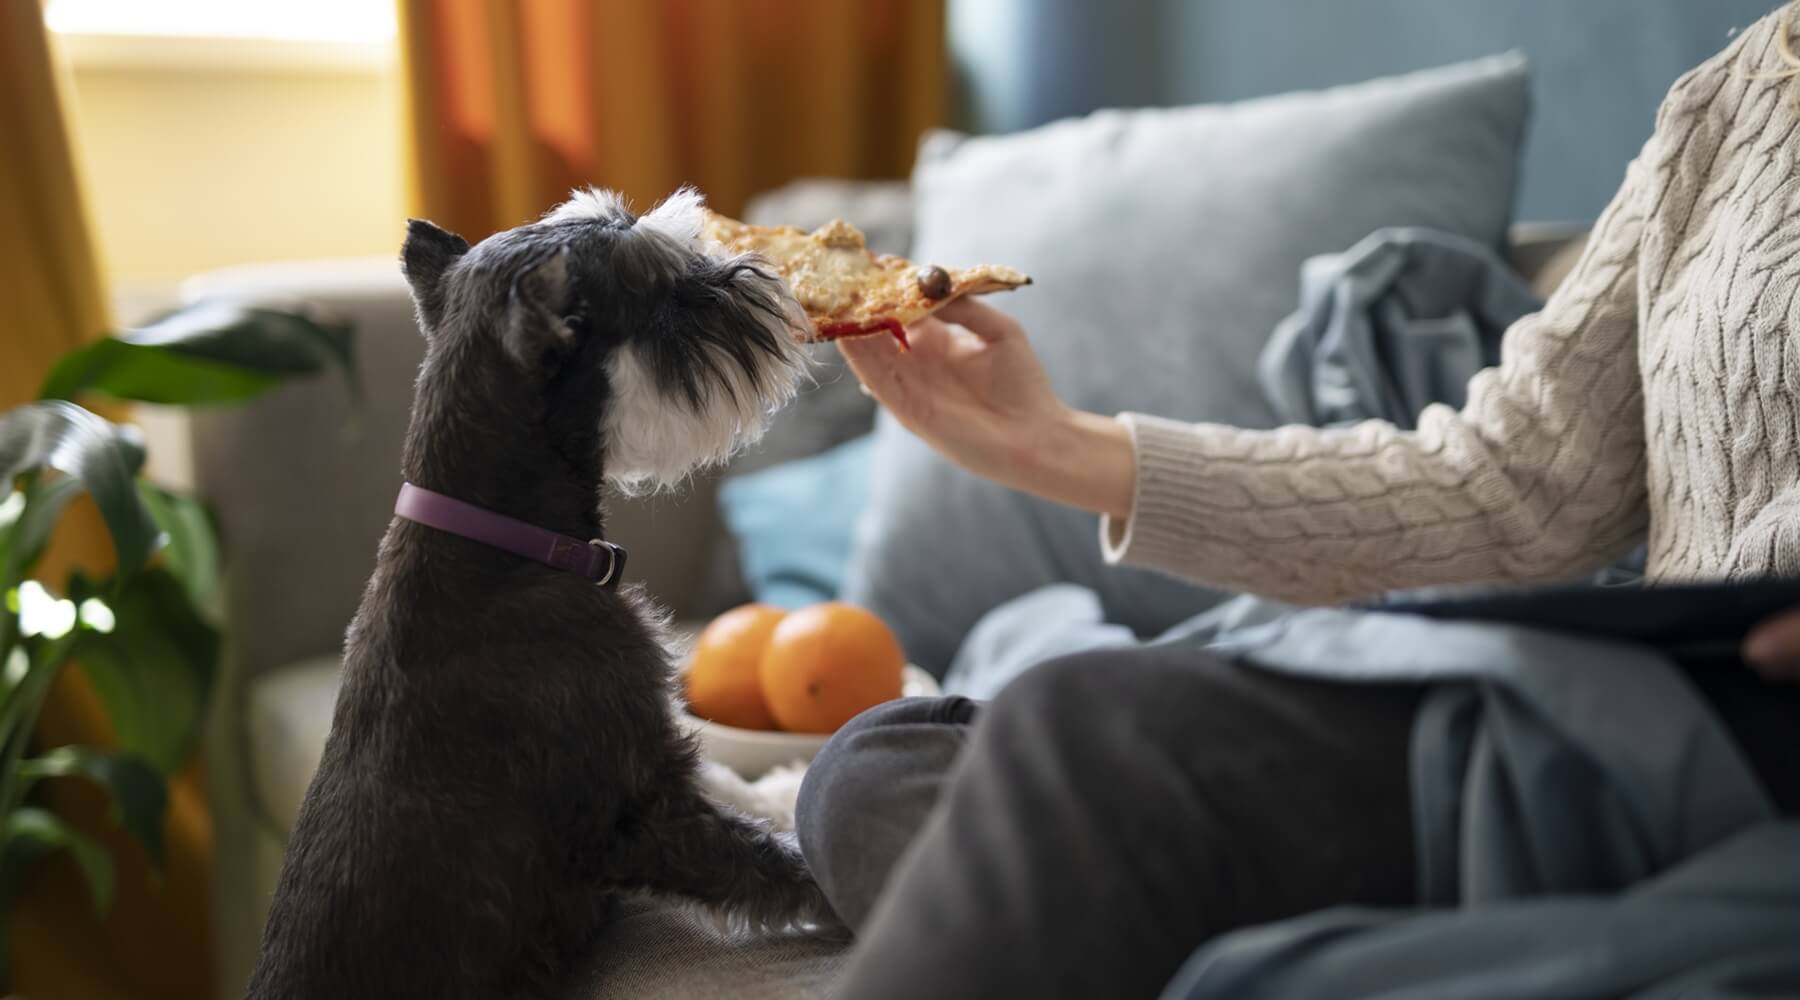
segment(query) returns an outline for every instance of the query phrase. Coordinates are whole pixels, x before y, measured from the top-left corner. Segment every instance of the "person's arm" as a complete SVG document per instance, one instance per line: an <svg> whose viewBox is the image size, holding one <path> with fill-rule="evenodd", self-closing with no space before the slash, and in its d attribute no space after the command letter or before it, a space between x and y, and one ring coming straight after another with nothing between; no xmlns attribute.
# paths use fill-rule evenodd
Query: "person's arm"
<svg viewBox="0 0 1800 1000"><path fill-rule="evenodd" d="M1109 560L1160 569L1201 583L1305 603L1328 603L1402 587L1469 582L1524 582L1568 577L1604 564L1642 536L1647 523L1644 435L1636 330L1639 241L1649 193L1637 167L1596 226L1582 260L1541 312L1518 321L1505 336L1502 365L1475 376L1464 409L1428 407L1413 433L1377 421L1342 430L1292 427L1260 432L1125 413L1117 420L1072 410L1057 400L1018 325L985 305L964 301L940 311L946 321L918 323L910 356L882 337L843 343L842 349L864 384L902 423L963 467L1012 487L1104 514L1101 537Z"/></svg>
<svg viewBox="0 0 1800 1000"><path fill-rule="evenodd" d="M1398 588L1454 583L1529 582L1571 577L1605 564L1642 537L1648 521L1643 414L1636 339L1639 241L1648 192L1637 167L1596 226L1582 260L1541 312L1519 320L1504 337L1501 365L1476 375L1462 411L1438 404L1424 410L1414 433L1375 420L1342 431L1305 428L1251 431L1126 414L1136 449L1136 493L1131 516L1103 520L1103 542L1109 559L1157 568L1203 582L1306 603L1332 602Z"/></svg>
<svg viewBox="0 0 1800 1000"><path fill-rule="evenodd" d="M1129 512L1136 469L1129 430L1114 419L1071 409L1056 396L1021 327L1009 317L973 299L961 299L908 328L909 350L903 351L894 339L884 335L837 341L839 347L866 390L889 409L901 423L961 467L1006 486L1089 511L1124 515Z"/></svg>

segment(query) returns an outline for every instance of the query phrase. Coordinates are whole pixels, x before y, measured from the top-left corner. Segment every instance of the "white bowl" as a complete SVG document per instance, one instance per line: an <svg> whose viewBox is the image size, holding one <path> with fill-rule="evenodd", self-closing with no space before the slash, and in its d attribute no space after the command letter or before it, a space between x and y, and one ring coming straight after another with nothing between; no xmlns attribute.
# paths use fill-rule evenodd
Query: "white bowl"
<svg viewBox="0 0 1800 1000"><path fill-rule="evenodd" d="M684 712L682 716L683 725L699 736L706 758L726 765L747 780L755 780L777 766L792 763L808 763L829 739L828 735L755 730L729 726L697 718ZM921 668L910 664L904 667L902 697L935 696L942 693L936 680Z"/></svg>

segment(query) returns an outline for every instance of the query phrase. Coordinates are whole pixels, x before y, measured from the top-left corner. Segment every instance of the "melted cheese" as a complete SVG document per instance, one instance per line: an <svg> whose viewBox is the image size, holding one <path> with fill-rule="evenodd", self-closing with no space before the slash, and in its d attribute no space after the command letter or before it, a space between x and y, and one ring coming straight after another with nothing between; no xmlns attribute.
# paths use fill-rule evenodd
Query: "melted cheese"
<svg viewBox="0 0 1800 1000"><path fill-rule="evenodd" d="M709 212L705 228L706 237L736 252L754 254L764 259L790 287L816 327L873 327L884 322L908 323L917 320L959 295L1017 287L1031 280L1011 268L989 267L947 271L952 280L950 293L937 300L927 298L920 287L918 268L900 257L871 254L861 231L839 219L809 234L797 228L751 226Z"/></svg>

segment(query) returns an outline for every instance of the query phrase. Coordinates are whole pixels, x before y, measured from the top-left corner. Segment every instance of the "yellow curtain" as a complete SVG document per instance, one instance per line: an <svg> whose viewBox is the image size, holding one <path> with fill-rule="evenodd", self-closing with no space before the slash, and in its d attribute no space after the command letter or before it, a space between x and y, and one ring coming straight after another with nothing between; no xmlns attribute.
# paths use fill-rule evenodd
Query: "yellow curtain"
<svg viewBox="0 0 1800 1000"><path fill-rule="evenodd" d="M414 211L472 239L536 218L576 186L597 185L622 190L641 211L681 184L694 184L720 212L737 213L750 195L801 176L899 177L909 170L919 133L940 123L947 109L948 75L942 0L399 0L410 119Z"/></svg>
<svg viewBox="0 0 1800 1000"><path fill-rule="evenodd" d="M208 883L211 832L196 765L173 783L167 829L169 868L159 883L140 848L110 823L104 801L96 791L75 782L55 780L47 786L51 807L110 847L118 864L118 896L108 916L94 917L77 873L66 857L51 857L39 866L13 919L14 990L30 1000L190 1000L211 995L211 970ZM0 0L0 304L0 409L30 399L51 363L64 351L104 331L109 322L69 138L62 114L64 90L49 49L37 0ZM46 746L76 743L106 746L114 737L90 687L72 670L57 684L40 723L39 742ZM104 572L112 556L105 530L91 506L77 506L66 520L40 570L47 580L60 583L73 565Z"/></svg>

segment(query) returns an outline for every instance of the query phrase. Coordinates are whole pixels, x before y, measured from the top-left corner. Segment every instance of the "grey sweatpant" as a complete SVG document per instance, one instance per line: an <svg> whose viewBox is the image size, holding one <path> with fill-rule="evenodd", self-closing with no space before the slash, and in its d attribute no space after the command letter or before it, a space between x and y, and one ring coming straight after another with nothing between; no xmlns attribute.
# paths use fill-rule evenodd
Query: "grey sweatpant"
<svg viewBox="0 0 1800 1000"><path fill-rule="evenodd" d="M1341 903L1406 904L1415 898L1407 754L1419 689L1412 686L1342 685L1275 675L1213 658L1193 647L1143 647L1071 656L1035 667L985 707L959 698L903 700L872 709L840 731L810 767L797 804L800 844L830 900L859 938L839 994L847 998L1154 997L1198 944L1224 931Z"/></svg>

